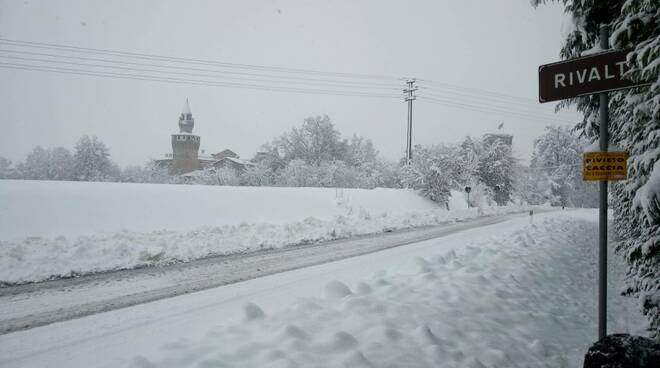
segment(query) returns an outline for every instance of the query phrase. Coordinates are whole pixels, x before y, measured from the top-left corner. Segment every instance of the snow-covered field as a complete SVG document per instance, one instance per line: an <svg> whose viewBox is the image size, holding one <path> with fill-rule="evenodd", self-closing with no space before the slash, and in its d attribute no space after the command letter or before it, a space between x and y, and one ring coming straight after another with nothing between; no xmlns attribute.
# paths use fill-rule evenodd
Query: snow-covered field
<svg viewBox="0 0 660 368"><path fill-rule="evenodd" d="M454 192L450 212L408 190L386 189L364 190L360 189L248 187L197 186L178 185L0 180L0 283L20 283L82 274L191 260L214 255L233 254L375 233L398 229L434 225L488 214L509 213L523 209L519 207L468 209L462 193Z"/></svg>
<svg viewBox="0 0 660 368"><path fill-rule="evenodd" d="M532 224L528 218L522 218L367 255L269 276L200 292L0 336L0 366L15 367L213 367L581 367L584 351L597 337L596 311L597 307L597 211L564 211L535 215ZM639 332L646 320L638 313L636 301L619 295L625 269L618 258L610 255L609 332Z"/></svg>

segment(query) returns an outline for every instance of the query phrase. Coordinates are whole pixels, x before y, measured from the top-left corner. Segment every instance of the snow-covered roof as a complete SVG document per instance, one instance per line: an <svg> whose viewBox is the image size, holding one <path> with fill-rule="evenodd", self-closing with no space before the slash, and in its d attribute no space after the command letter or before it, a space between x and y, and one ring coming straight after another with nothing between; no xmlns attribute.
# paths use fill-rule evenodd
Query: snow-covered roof
<svg viewBox="0 0 660 368"><path fill-rule="evenodd" d="M184 114L190 114L191 112L191 110L189 104L188 98L186 98L186 101L183 107L182 112Z"/></svg>
<svg viewBox="0 0 660 368"><path fill-rule="evenodd" d="M235 163L242 165L255 165L251 162L239 159L232 157L225 157L222 159L218 161L225 160L229 160Z"/></svg>

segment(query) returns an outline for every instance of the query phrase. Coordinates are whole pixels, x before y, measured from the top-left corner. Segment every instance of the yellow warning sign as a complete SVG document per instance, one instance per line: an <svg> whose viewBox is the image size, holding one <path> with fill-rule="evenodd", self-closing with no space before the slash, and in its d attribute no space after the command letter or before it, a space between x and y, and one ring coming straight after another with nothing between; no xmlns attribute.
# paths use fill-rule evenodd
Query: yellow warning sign
<svg viewBox="0 0 660 368"><path fill-rule="evenodd" d="M605 180L609 181L616 180L623 180L627 179L627 166L628 152L585 152L583 155L583 181L600 181Z"/></svg>

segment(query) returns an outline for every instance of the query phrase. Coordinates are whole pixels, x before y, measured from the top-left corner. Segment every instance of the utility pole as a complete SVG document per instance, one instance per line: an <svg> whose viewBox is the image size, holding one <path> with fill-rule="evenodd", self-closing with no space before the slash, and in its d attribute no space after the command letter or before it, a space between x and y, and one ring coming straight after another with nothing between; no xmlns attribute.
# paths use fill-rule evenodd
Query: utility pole
<svg viewBox="0 0 660 368"><path fill-rule="evenodd" d="M405 95L405 99L408 103L408 122L407 129L406 152L406 164L410 166L412 159L412 101L416 99L416 95L412 94L418 89L415 85L416 81L415 77L410 79L406 80L407 86L403 91Z"/></svg>

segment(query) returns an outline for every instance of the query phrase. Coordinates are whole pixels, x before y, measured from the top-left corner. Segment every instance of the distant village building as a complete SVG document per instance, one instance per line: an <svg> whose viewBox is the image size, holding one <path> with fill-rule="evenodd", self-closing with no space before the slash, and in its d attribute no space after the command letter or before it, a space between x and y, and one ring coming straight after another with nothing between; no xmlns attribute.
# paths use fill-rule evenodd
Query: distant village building
<svg viewBox="0 0 660 368"><path fill-rule="evenodd" d="M236 170L241 171L254 164L248 161L241 160L237 154L228 149L207 156L204 149L199 155L201 137L192 133L194 126L194 119L192 115L188 99L187 98L179 118L179 133L171 134L172 153L166 153L164 159L154 160L158 165L169 169L170 174L175 175L185 174L212 167L217 168L226 167L230 167Z"/></svg>

